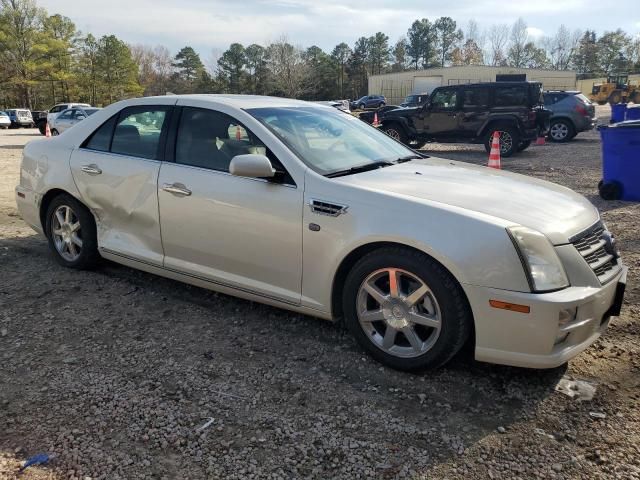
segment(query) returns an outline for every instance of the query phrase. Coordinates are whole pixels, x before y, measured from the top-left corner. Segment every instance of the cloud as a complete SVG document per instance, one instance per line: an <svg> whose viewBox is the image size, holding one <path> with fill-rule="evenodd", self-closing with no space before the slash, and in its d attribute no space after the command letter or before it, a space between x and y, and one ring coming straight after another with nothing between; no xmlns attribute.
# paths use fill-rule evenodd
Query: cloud
<svg viewBox="0 0 640 480"><path fill-rule="evenodd" d="M538 28L534 27L528 27L527 30L528 35L535 40L539 39L545 35L544 31Z"/></svg>

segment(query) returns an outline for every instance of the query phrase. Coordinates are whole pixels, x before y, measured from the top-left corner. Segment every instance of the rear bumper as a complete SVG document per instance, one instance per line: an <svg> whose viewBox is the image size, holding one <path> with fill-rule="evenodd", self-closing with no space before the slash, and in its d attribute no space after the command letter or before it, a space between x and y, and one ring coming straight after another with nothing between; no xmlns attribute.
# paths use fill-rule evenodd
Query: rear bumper
<svg viewBox="0 0 640 480"><path fill-rule="evenodd" d="M553 368L565 363L589 347L607 328L610 317L619 315L623 299L626 282L627 267L623 267L620 273L609 283L599 288L587 287L570 287L561 291L543 294L522 293L465 285L465 289L474 314L476 333L475 358L480 361L530 368ZM527 314L492 308L488 302L492 299L531 307ZM563 310L577 308L576 319L563 326L559 326L559 315Z"/></svg>
<svg viewBox="0 0 640 480"><path fill-rule="evenodd" d="M37 232L43 234L43 228L40 221L39 209L41 198L36 192L18 185L15 189L16 197L16 202L20 215L25 222Z"/></svg>

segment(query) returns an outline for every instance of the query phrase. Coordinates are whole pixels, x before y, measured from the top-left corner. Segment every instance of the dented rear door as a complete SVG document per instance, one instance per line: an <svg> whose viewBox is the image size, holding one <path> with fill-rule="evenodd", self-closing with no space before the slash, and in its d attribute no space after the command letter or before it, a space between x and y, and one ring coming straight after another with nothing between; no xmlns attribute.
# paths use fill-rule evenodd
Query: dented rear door
<svg viewBox="0 0 640 480"><path fill-rule="evenodd" d="M97 221L98 242L100 250L152 264L162 266L163 258L159 219L157 182L161 161L161 154L171 107L157 106L145 106L122 110L116 120L112 119L112 138L105 142L96 142L98 146L93 148L91 143L73 151L70 161L73 177L84 202L93 212ZM103 151L96 150L102 146L107 147ZM153 112L154 118L147 112ZM160 121L154 117L163 117Z"/></svg>

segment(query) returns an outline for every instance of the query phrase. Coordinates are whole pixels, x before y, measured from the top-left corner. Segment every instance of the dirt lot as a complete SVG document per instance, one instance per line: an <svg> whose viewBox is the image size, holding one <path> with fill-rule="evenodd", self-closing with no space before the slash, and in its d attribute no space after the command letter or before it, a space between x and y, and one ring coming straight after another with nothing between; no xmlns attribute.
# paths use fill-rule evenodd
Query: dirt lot
<svg viewBox="0 0 640 480"><path fill-rule="evenodd" d="M640 478L640 357L639 328L640 205L599 200L596 189L600 174L600 145L596 132L580 135L572 144L532 147L516 158L503 161L503 168L561 183L583 193L599 207L607 224L617 235L626 263L631 267L624 315L613 321L607 335L566 367L548 371L534 371L475 363L466 353L436 372L417 375L395 372L370 361L339 326L188 286L106 262L95 272L68 271L55 264L42 237L36 235L18 218L13 196L23 144L38 136L32 131L0 131L0 478L17 478L18 467L27 457L44 451L58 456L47 466L29 468L20 479L262 478L432 478L436 479L533 478ZM593 400L580 402L553 390L563 376L590 381L597 389ZM431 146L432 154L483 164L487 157L480 146ZM209 418L214 420L207 428L197 431Z"/></svg>

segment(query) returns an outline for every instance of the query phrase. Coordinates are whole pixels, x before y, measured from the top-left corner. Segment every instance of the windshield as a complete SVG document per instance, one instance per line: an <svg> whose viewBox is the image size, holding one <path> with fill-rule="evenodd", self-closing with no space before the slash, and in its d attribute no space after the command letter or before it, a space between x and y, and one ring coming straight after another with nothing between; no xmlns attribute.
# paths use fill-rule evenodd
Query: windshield
<svg viewBox="0 0 640 480"><path fill-rule="evenodd" d="M410 95L406 97L404 103L416 103L418 100L418 96L416 95Z"/></svg>
<svg viewBox="0 0 640 480"><path fill-rule="evenodd" d="M405 147L377 129L350 115L342 113L334 109L311 107L248 108L247 112L260 121L296 154L304 163L317 172L324 175L335 172L382 162L392 162L404 157L415 155L415 152Z"/></svg>

